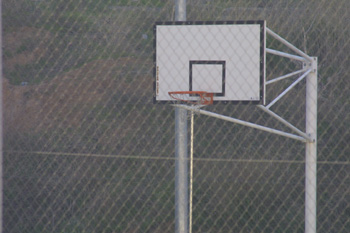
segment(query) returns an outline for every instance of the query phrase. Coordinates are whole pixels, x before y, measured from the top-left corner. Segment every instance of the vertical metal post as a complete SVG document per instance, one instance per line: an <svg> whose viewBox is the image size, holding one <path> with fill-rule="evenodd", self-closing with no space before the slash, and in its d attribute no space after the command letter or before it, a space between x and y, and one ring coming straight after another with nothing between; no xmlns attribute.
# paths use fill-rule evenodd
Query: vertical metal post
<svg viewBox="0 0 350 233"><path fill-rule="evenodd" d="M175 169L175 233L188 233L188 167L187 128L187 110L176 107L175 112Z"/></svg>
<svg viewBox="0 0 350 233"><path fill-rule="evenodd" d="M175 233L188 233L188 168L187 127L187 110L176 107L175 110L175 171ZM175 0L175 21L186 21L186 0Z"/></svg>
<svg viewBox="0 0 350 233"><path fill-rule="evenodd" d="M2 8L2 1L0 0L0 233L4 232L3 231L3 84L3 74L2 63L3 65L2 58Z"/></svg>
<svg viewBox="0 0 350 233"><path fill-rule="evenodd" d="M312 68L312 72L307 76L306 81L306 132L314 141L306 143L305 158L305 223L305 233L316 233L317 225L317 59L318 58L314 57L311 63Z"/></svg>
<svg viewBox="0 0 350 233"><path fill-rule="evenodd" d="M175 0L175 21L186 21L186 0Z"/></svg>

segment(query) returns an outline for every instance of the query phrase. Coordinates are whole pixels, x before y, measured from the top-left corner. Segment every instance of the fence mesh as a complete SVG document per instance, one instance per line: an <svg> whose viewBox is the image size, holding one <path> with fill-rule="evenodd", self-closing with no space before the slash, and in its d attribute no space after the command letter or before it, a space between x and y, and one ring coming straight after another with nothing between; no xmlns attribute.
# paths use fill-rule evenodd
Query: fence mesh
<svg viewBox="0 0 350 233"><path fill-rule="evenodd" d="M153 26L156 21L173 21L175 16L174 1L166 0L2 0L3 46L3 64L4 134L3 153L4 159L3 232L175 232L175 132L174 108L169 105L153 105ZM305 146L302 142L201 115L196 115L194 126L193 232L304 232L305 219ZM350 2L346 0L211 0L187 0L187 20L196 21L254 20L259 19L266 20L268 27L311 56L318 57L318 107L317 226L318 232L350 232L350 82L349 76L350 70ZM274 111L300 129L305 129L305 82L301 82L272 107ZM252 105L216 104L205 109L274 128L290 130ZM285 58L267 55L266 66L268 79L294 71L299 65ZM289 85L290 80L267 87L268 102ZM277 50L286 50L281 44L268 37L267 47Z"/></svg>

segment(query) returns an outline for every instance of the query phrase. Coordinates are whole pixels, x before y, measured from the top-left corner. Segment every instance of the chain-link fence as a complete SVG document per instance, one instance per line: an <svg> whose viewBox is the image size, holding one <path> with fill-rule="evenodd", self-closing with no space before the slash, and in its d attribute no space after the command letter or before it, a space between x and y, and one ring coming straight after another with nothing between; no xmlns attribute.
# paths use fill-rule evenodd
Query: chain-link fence
<svg viewBox="0 0 350 233"><path fill-rule="evenodd" d="M175 114L172 105L153 105L153 88L154 48L153 27L156 21L173 21L175 17L174 0L2 0L3 48L4 150L3 232L175 232ZM195 115L194 127L193 232L303 232L305 223L305 143L203 115ZM318 138L317 187L317 232L350 232L350 78L350 1L346 0L211 0L187 0L187 21L266 20L268 27L311 56L318 57ZM277 103L272 110L300 129L305 129L305 81L302 81ZM206 110L289 132L289 129L253 105L219 104L205 107ZM267 79L293 72L300 64L287 59L267 54L266 61ZM267 87L267 102L291 84L291 79ZM267 36L267 48L284 51L284 46Z"/></svg>

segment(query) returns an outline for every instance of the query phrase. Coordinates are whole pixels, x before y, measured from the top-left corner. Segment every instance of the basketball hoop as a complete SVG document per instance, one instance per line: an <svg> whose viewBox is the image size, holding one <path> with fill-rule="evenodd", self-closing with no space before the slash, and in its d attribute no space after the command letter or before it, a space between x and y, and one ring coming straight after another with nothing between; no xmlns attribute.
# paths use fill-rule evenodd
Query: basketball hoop
<svg viewBox="0 0 350 233"><path fill-rule="evenodd" d="M201 105L209 105L213 104L213 101L214 93L211 93L203 91L176 91L174 92L168 92L169 96L176 101L188 104L200 106Z"/></svg>

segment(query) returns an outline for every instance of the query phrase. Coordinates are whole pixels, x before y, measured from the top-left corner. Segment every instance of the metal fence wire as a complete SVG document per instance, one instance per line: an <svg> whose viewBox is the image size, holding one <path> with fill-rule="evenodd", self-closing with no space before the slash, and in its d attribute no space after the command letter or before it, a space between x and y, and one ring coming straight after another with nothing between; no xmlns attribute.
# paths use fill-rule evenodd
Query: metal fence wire
<svg viewBox="0 0 350 233"><path fill-rule="evenodd" d="M3 232L123 232L127 233L146 232L175 232L175 111L172 105L153 104L154 35L153 30L155 22L175 20L175 1L165 0L2 0L3 106ZM193 203L192 232L304 232L305 222L305 143L295 140L200 114L195 114L194 121ZM309 55L318 58L317 187L317 232L350 232L350 58L350 0L187 0L187 21L213 21L266 20L267 27ZM289 132L289 129L254 105L228 104L219 103L205 108L205 110ZM305 80L303 80L270 109L300 129L305 129ZM300 66L298 62L268 54L266 60L267 80L292 72ZM271 100L292 83L292 79L267 86L267 102ZM276 50L287 51L283 45L267 36L267 47Z"/></svg>

